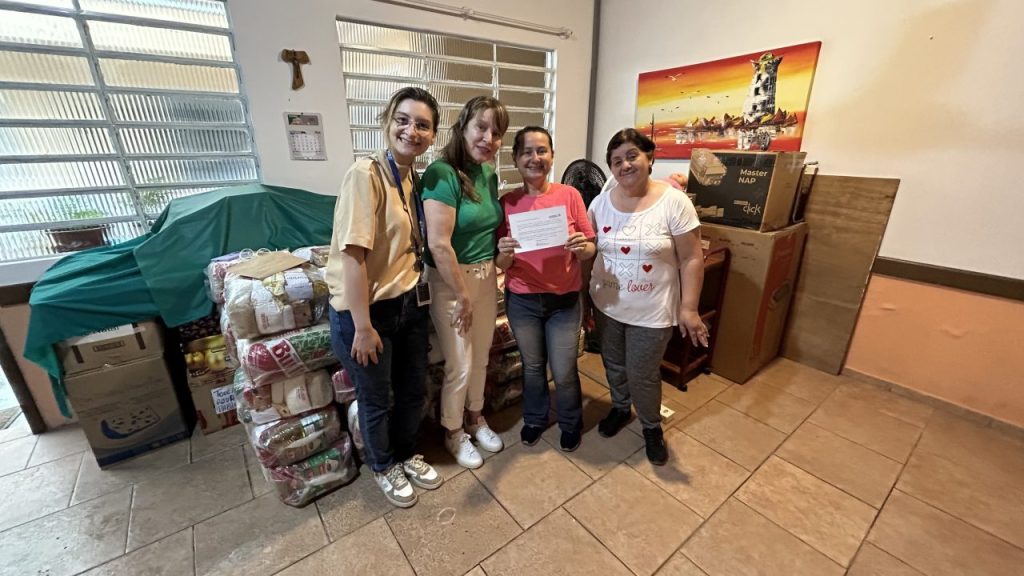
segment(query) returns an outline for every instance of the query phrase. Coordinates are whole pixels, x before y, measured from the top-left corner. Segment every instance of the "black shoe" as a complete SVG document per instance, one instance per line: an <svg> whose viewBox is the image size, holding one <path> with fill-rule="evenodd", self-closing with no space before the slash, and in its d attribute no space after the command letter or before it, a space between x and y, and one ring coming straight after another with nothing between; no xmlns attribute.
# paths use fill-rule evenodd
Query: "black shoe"
<svg viewBox="0 0 1024 576"><path fill-rule="evenodd" d="M609 438L615 436L628 422L630 418L630 410L621 410L613 407L605 418L600 421L598 428L599 433L602 437Z"/></svg>
<svg viewBox="0 0 1024 576"><path fill-rule="evenodd" d="M521 434L520 434L522 443L527 446L533 446L539 441L545 428L534 426L524 425L521 430Z"/></svg>
<svg viewBox="0 0 1024 576"><path fill-rule="evenodd" d="M667 449L664 442L662 429L660 428L647 428L643 429L647 459L654 465L663 466L667 461L668 456Z"/></svg>
<svg viewBox="0 0 1024 576"><path fill-rule="evenodd" d="M582 434L578 431L570 432L566 431L562 431L560 441L560 447L563 452L573 452L580 446Z"/></svg>

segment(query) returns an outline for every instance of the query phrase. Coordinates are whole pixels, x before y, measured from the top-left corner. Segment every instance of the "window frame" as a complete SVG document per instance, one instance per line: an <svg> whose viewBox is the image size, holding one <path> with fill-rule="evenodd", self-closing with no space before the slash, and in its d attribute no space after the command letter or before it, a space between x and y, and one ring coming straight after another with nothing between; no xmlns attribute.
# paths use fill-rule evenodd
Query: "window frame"
<svg viewBox="0 0 1024 576"><path fill-rule="evenodd" d="M84 10L79 0L71 0L72 8L24 3L16 0L0 0L0 10L70 18L74 23L80 46L56 46L0 41L0 51L84 58L88 67L91 84L0 81L0 89L57 93L81 93L95 96L101 118L86 120L0 118L0 128L95 128L105 132L111 152L101 153L0 155L0 165L21 165L63 162L112 162L116 167L121 184L0 191L0 201L51 197L80 198L96 194L124 194L128 199L115 201L127 214L81 219L0 224L0 234L38 231L43 234L49 229L120 224L137 229L136 236L147 233L159 212L148 211L143 196L147 190L161 189L169 192L162 197L162 205L176 197L174 191L192 192L262 181L262 168L256 144L250 106L238 57L230 14L224 0L214 0L225 4L225 27ZM97 48L90 27L91 21L159 28L164 30L202 33L226 37L230 59L223 60L154 54ZM196 66L232 70L237 92L223 92L110 85L104 74L102 61L144 62ZM241 114L239 122L137 121L119 118L114 109L115 97L135 95L165 96L238 102ZM133 129L234 131L244 134L247 151L133 153L126 149L126 134ZM208 180L189 182L141 182L133 165L144 161L215 160L229 158L251 163L253 178ZM0 265L63 257L52 246L42 248L50 252L9 258L0 252ZM119 236L116 241L130 239Z"/></svg>
<svg viewBox="0 0 1024 576"><path fill-rule="evenodd" d="M541 108L505 105L511 115L518 112L543 114L544 120L541 124L555 139L557 84L557 51L552 48L532 46L505 41L397 25L341 16L335 18L342 63L342 78L369 81L386 80L429 89L431 85L488 90L493 97L500 98L501 89L545 95L545 106ZM411 51L346 44L341 39L341 26L346 23L373 27L413 34L419 34L491 45L491 60L433 54L423 51ZM491 67L491 83L449 80L441 80L384 75L349 73L344 70L346 52L372 55L397 56L423 61L425 67L431 62ZM502 174L515 171L514 166L504 166L501 160L503 154L511 157L512 137L521 126L511 122L494 162L500 188L509 188L519 185L519 179L506 180ZM501 68L546 73L547 86L543 88L500 82ZM497 57L500 48L511 48L547 54L547 66L540 66L503 62ZM375 131L384 134L378 123L355 123L350 112L348 122L354 159L377 150L357 147L355 137L357 132ZM438 135L448 136L451 126L444 122L446 112L458 113L466 102L443 102L438 99L442 122L438 127ZM386 100L353 98L348 92L346 83L345 103L347 112L351 104L373 106L386 105ZM439 157L440 148L432 146L418 160L416 166L420 170Z"/></svg>

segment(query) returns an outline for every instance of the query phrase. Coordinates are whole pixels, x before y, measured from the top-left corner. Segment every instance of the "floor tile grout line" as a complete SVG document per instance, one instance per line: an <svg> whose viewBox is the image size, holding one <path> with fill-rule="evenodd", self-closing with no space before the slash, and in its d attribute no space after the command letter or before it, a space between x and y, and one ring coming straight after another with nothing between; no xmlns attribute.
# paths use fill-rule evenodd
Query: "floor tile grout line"
<svg viewBox="0 0 1024 576"><path fill-rule="evenodd" d="M128 554L128 545L131 532L132 520L133 520L135 507L134 508L137 487L134 484L130 486L131 493L130 498L128 520L125 540L124 555Z"/></svg>
<svg viewBox="0 0 1024 576"><path fill-rule="evenodd" d="M602 541L581 519L577 517L563 504L560 508L564 510L569 516L601 546L627 570L635 575L636 571L631 568L628 563L621 558Z"/></svg>
<svg viewBox="0 0 1024 576"><path fill-rule="evenodd" d="M128 553L123 553L97 564L81 569L73 573L73 576L77 576L101 567L105 566L125 557ZM125 548L127 545L127 541L129 529L132 502L130 497L128 512L128 516L129 522L126 522L125 533L124 537L125 541Z"/></svg>
<svg viewBox="0 0 1024 576"><path fill-rule="evenodd" d="M851 559L851 566L853 561L859 554L865 543L868 539L882 513L895 491L912 457L924 435L924 430L927 424L920 430L916 438L913 446L907 455L906 461L901 463L900 469L893 484L890 488L886 496L874 517L858 547ZM889 553L908 565L911 565L894 554ZM933 416L929 416L930 421Z"/></svg>
<svg viewBox="0 0 1024 576"><path fill-rule="evenodd" d="M778 454L774 453L771 455L778 458L784 462L796 468L848 496L849 496L862 503L869 506L877 512L881 511L881 505L877 506L875 504L871 503L830 481L820 477L815 473L797 464ZM893 486L895 486L895 482L894 480Z"/></svg>
<svg viewBox="0 0 1024 576"><path fill-rule="evenodd" d="M414 574L418 573L408 554L387 518L387 514L383 514L379 519L383 519L385 525L398 547L410 569ZM354 533L356 531L353 531L348 534ZM363 526L370 525L368 523Z"/></svg>
<svg viewBox="0 0 1024 576"><path fill-rule="evenodd" d="M904 490L900 489L894 487L893 491L897 491L901 494L911 498L937 511L961 522L1018 550L1024 551L1023 547L1007 540L1001 536L997 535L982 527L978 526L966 519L960 517L950 512L945 510L934 504L924 500Z"/></svg>

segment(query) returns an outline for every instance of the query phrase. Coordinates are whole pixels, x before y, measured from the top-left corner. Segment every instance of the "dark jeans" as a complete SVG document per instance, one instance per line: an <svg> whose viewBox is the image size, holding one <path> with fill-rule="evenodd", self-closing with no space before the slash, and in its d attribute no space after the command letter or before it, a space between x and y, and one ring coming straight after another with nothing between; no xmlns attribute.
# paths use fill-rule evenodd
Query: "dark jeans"
<svg viewBox="0 0 1024 576"><path fill-rule="evenodd" d="M550 407L549 391L547 383L547 369L549 362L554 380L559 427L564 431L575 432L582 430L581 388L577 366L581 308L578 292L561 295L547 293L533 294L518 294L506 292L506 312L522 356L523 366L523 421L528 426L547 427Z"/></svg>
<svg viewBox="0 0 1024 576"><path fill-rule="evenodd" d="M378 355L378 362L362 366L353 359L350 353L355 331L351 312L330 310L330 319L333 350L350 376L356 389L360 430L364 440L367 463L374 472L384 472L394 463L404 461L414 455L425 399L425 377L428 344L429 308L417 306L414 290L399 297L374 303L370 307L371 323L383 342L383 353Z"/></svg>

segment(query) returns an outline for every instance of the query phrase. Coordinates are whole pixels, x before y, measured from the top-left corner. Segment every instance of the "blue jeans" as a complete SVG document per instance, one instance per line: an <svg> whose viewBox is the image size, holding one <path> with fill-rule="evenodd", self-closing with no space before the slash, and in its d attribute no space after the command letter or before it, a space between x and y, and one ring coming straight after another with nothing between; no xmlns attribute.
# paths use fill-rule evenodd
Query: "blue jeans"
<svg viewBox="0 0 1024 576"><path fill-rule="evenodd" d="M351 378L356 389L359 424L364 441L367 463L374 472L385 472L392 464L411 458L414 454L425 401L425 374L427 362L429 314L428 306L417 306L414 290L399 297L374 303L370 307L371 324L378 333L383 344L383 353L378 355L378 362L362 366L353 359L350 352L355 333L351 312L330 310L331 337L334 352Z"/></svg>
<svg viewBox="0 0 1024 576"><path fill-rule="evenodd" d="M547 427L550 407L549 391L547 383L547 367L549 363L554 378L558 420L561 431L578 432L582 430L582 398L577 363L581 310L578 291L562 295L548 293L522 294L506 292L506 312L522 356L523 366L523 421L528 426Z"/></svg>

